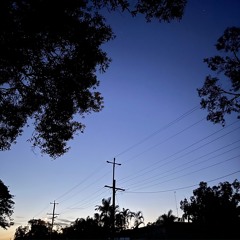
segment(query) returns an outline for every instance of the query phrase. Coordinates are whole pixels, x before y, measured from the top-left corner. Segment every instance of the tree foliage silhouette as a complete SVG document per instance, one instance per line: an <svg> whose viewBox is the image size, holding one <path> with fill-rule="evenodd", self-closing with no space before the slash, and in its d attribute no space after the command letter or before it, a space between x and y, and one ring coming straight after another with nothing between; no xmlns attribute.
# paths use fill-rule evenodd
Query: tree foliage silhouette
<svg viewBox="0 0 240 240"><path fill-rule="evenodd" d="M223 54L212 57L204 59L204 60L208 65L209 68L217 74L223 74L222 78L223 80L221 85L219 77L214 77L210 75L206 77L204 84L202 88L198 89L198 95L202 98L201 103L202 108L208 109L207 119L215 123L221 123L223 126L225 123L225 115L234 112L238 113L238 118L240 118L240 59L239 55L240 43L240 27L230 27L225 30L223 35L219 38L216 45L216 49Z"/></svg>
<svg viewBox="0 0 240 240"><path fill-rule="evenodd" d="M81 120L81 118L93 112L99 112L103 107L103 98L97 90L99 83L97 72L105 72L111 60L101 48L103 44L113 39L114 35L101 13L104 8L110 11L120 10L128 12L133 16L140 14L144 15L147 21L154 19L168 22L181 19L187 0L156 0L152 1L146 0L139 0L134 2L125 0L93 0L89 1L83 0L1 0L0 5L0 109L0 150L9 150L11 146L22 133L25 126L32 125L34 130L29 140L34 147L39 147L41 152L55 158L60 156L69 150L67 143L76 134L83 131L85 127Z"/></svg>
<svg viewBox="0 0 240 240"><path fill-rule="evenodd" d="M95 209L95 210L100 212L100 223L102 227L109 230L110 229L112 225L113 207L111 204L111 199L110 197L107 199L102 199L102 205L97 205ZM115 212L118 208L118 206L115 206Z"/></svg>
<svg viewBox="0 0 240 240"><path fill-rule="evenodd" d="M28 237L31 238L43 238L47 237L50 233L51 226L50 223L44 221L40 219L32 219L30 220L29 221L30 229L28 233Z"/></svg>
<svg viewBox="0 0 240 240"><path fill-rule="evenodd" d="M138 229L140 225L144 225L144 217L142 212L140 211L138 211L134 213L134 224L133 228L137 229L137 227Z"/></svg>
<svg viewBox="0 0 240 240"><path fill-rule="evenodd" d="M0 227L6 229L12 225L13 225L12 219L11 216L13 213L14 202L13 199L13 195L11 195L7 186L0 180Z"/></svg>
<svg viewBox="0 0 240 240"><path fill-rule="evenodd" d="M14 240L20 240L39 239L45 239L49 238L50 234L53 239L58 235L56 231L51 232L51 225L50 223L40 219L32 219L28 221L28 226L20 226L16 229L14 237Z"/></svg>
<svg viewBox="0 0 240 240"><path fill-rule="evenodd" d="M73 238L78 239L76 238L86 239L90 237L99 238L97 237L103 236L103 231L101 231L101 227L95 219L88 216L86 219L82 218L79 218L74 221L71 225L70 227L63 228L62 231L64 238Z"/></svg>
<svg viewBox="0 0 240 240"><path fill-rule="evenodd" d="M120 231L128 229L130 225L131 219L133 219L135 215L135 213L131 211L129 210L131 209L127 209L123 208L122 211L118 210L116 214L115 220L116 222L116 227L118 231Z"/></svg>
<svg viewBox="0 0 240 240"><path fill-rule="evenodd" d="M161 225L161 224L165 225L169 225L176 221L178 218L174 215L172 214L172 210L169 210L167 214L162 214L164 215L159 216L155 223L157 225Z"/></svg>
<svg viewBox="0 0 240 240"><path fill-rule="evenodd" d="M193 191L193 196L191 196L189 202L186 198L180 202L181 208L184 213L183 217L188 220L197 223L210 226L214 225L219 226L223 226L236 225L240 223L240 182L236 179L232 184L228 182L224 182L219 184L218 186L208 187L206 182L201 182L198 188Z"/></svg>
<svg viewBox="0 0 240 240"><path fill-rule="evenodd" d="M26 239L27 235L29 231L29 227L28 226L22 227L24 226L20 226L17 228L16 229L14 236L14 240L21 240Z"/></svg>

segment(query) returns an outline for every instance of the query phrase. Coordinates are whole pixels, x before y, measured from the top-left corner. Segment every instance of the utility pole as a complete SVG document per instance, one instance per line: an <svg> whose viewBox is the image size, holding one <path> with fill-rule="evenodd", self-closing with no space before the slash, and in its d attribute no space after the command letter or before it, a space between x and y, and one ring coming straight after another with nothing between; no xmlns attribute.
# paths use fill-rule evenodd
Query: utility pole
<svg viewBox="0 0 240 240"><path fill-rule="evenodd" d="M115 172L115 165L119 165L119 166L122 164L115 162L115 157L113 162L107 161L107 163L109 163L113 165L113 171L112 186L109 186L105 185L105 187L112 188L112 203L113 207L112 212L113 210L112 215L112 230L113 236L114 238L115 228L115 195L117 190L125 191L125 189L119 188L116 187Z"/></svg>
<svg viewBox="0 0 240 240"><path fill-rule="evenodd" d="M52 214L48 213L48 215L52 215L51 229L50 234L50 240L51 238L54 224L54 219L57 217L55 216L60 214L56 214L55 211L56 204L59 204L55 202L55 199L53 203L51 201L50 204L53 204L53 210Z"/></svg>

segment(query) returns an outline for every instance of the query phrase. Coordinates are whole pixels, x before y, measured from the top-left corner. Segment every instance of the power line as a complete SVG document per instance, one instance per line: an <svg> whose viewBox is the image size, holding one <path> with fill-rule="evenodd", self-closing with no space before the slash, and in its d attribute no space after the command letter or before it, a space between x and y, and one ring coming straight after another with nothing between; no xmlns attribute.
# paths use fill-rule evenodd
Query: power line
<svg viewBox="0 0 240 240"><path fill-rule="evenodd" d="M83 188L76 193L69 197L61 201L61 203L66 201L72 198L78 194L78 193L83 191L83 190L87 189L94 184L96 184L96 182L98 182L105 177L106 177L106 173L104 174L100 177L94 180L89 184L84 186L84 188Z"/></svg>
<svg viewBox="0 0 240 240"><path fill-rule="evenodd" d="M163 131L170 127L181 120L188 116L197 110L200 109L198 105L188 111L183 114L179 117L166 125L157 130L148 136L139 141L116 155L115 157L122 155L131 150L137 146L145 142L149 139Z"/></svg>
<svg viewBox="0 0 240 240"><path fill-rule="evenodd" d="M80 182L68 190L57 198L55 199L58 200L62 198L68 194L81 185L93 176L97 174L95 173L100 171L98 170L103 168L101 168L102 164L100 165L90 174L84 179Z"/></svg>
<svg viewBox="0 0 240 240"><path fill-rule="evenodd" d="M176 171L170 174L165 174L179 168L190 163L200 159L208 155L213 153L214 152L216 152L216 150L212 152L204 155L200 157L196 158L195 159L183 164L179 165L178 166L166 171L164 171L165 175L162 176L161 174L159 177L159 174L154 176L148 177L150 178L145 178L141 181L139 181L135 184L130 184L130 186L138 185L142 184L140 183L142 182L146 184L146 181L151 179L153 180L147 182L150 183L158 180L164 178L168 177L172 175L183 171L187 169L203 163L221 156L224 154L228 153L232 151L240 148L240 145L229 150L209 158L204 160L200 162L198 162L194 164L184 168ZM157 176L157 178L153 179L153 178ZM240 141L240 140L238 141L235 142L235 143ZM220 149L217 150L221 150L221 147ZM230 145L232 145L231 143Z"/></svg>
<svg viewBox="0 0 240 240"><path fill-rule="evenodd" d="M230 158L217 163L207 166L197 170L190 172L180 176L175 177L171 179L166 180L159 183L154 184L149 186L150 185L148 185L143 188L147 188L162 184L167 182L181 178L192 174L200 171L205 170L212 167L219 165L232 160L236 158L240 157L240 155L238 155ZM142 186L141 184L141 188L137 188L140 189L142 188Z"/></svg>
<svg viewBox="0 0 240 240"><path fill-rule="evenodd" d="M187 162L185 163L181 163L181 165L178 165L178 166L171 169L167 171L165 171L165 173L173 171L173 170L188 164L207 156L216 152L220 150L224 150L223 149L233 145L234 144L240 142L240 140L236 141L232 143L217 149L209 153L203 155ZM226 153L230 153L229 152L234 150L240 148L240 146L236 146L238 147L235 147L227 151L226 151L223 153L216 155L201 162L200 163L207 161L210 159L211 159L221 156ZM199 164L199 162L195 164L190 166L191 167ZM187 168L189 168L188 166ZM184 169L186 169L185 167Z"/></svg>
<svg viewBox="0 0 240 240"><path fill-rule="evenodd" d="M88 205L92 205L93 200L97 199L100 196L104 194L102 191L104 189L103 187L97 191L94 192L96 193L91 194L83 199L74 203L75 204L72 204L68 207L65 208L59 213L62 214L78 206L80 206L77 208L81 209L85 209L86 207L84 206ZM100 194L97 193L101 192L100 193Z"/></svg>
<svg viewBox="0 0 240 240"><path fill-rule="evenodd" d="M34 215L33 219L34 219L42 213L46 211L48 208L49 210L49 203L48 205L41 210L41 211Z"/></svg>
<svg viewBox="0 0 240 240"><path fill-rule="evenodd" d="M201 118L203 119L199 120L191 125L178 132L167 138L162 141L161 142L154 145L142 152L127 160L128 163L131 160L135 159L141 155L153 149L154 148L158 147L159 145L163 144L177 136L188 130L193 127L202 122L205 118Z"/></svg>
<svg viewBox="0 0 240 240"><path fill-rule="evenodd" d="M144 173L144 174L152 172L160 168L161 167L166 166L166 165L182 158L188 155L194 151L191 151L187 153L168 162L159 166L152 170L150 170ZM200 159L207 156L208 155L220 150L224 149L227 146L223 146L225 147L222 147L216 150L202 156L196 158L184 164L181 163L181 167L187 164ZM236 147L232 149L225 152L214 157L213 158L220 156L223 154L236 149L239 147ZM175 167L174 168L167 171L163 171L166 172L164 173L169 172L179 167L179 166ZM240 141L240 140L238 140L231 144L228 144L227 147L231 145ZM124 181L124 183L125 183L131 180L131 179L127 181ZM204 143L204 146L209 144L210 143L206 143L205 145ZM143 174L139 176L141 177L141 180L143 175ZM134 180L136 180L136 176L135 175ZM150 178L154 177L152 176L152 174ZM145 181L146 181L146 179L142 180ZM158 175L159 177L159 172ZM211 157L210 159L212 159ZM197 149L198 151L198 148ZM139 184L139 181L138 182Z"/></svg>
<svg viewBox="0 0 240 240"><path fill-rule="evenodd" d="M125 179L129 179L127 181L130 179L136 179L136 176L138 176L142 177L142 174L145 174L153 171L170 163L188 155L193 152L202 148L230 134L231 133L235 132L236 130L240 128L240 127L238 127L216 138L188 152L183 155L172 160L162 164L156 168L156 164L157 165L182 152L183 152L188 149L209 138L213 136L231 126L237 123L239 121L235 121L235 122L229 125L223 129L224 128L222 128L207 136L180 150L171 155L164 158L159 161L159 160L152 164L142 169L135 173L121 179L119 180L121 181ZM154 167L154 168L152 171L151 169Z"/></svg>
<svg viewBox="0 0 240 240"><path fill-rule="evenodd" d="M136 194L150 194L161 193L170 192L186 189L194 187L200 185L198 184L193 184L195 185L191 185L178 188L164 190L154 191L148 191L142 192L134 191L130 191L126 190L125 193ZM233 172L223 176L213 179L206 181L208 183L222 179L236 174L240 172L240 170Z"/></svg>

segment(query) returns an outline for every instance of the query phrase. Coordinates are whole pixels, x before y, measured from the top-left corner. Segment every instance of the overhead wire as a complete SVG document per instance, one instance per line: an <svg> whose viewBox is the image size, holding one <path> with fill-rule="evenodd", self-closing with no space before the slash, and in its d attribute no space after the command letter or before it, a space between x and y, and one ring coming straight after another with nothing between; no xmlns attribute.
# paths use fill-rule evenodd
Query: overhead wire
<svg viewBox="0 0 240 240"><path fill-rule="evenodd" d="M236 121L231 124L225 127L224 129L222 128L212 133L205 137L200 139L193 143L168 156L160 160L155 161L155 162L148 166L130 175L120 179L119 181L122 183L124 183L123 179L124 180L129 179L127 181L130 179L136 179L137 176L142 177L142 175L148 173L166 165L178 159L186 156L193 152L202 148L226 136L240 128L240 127L238 127L224 134L219 137L212 140L192 150L187 153L186 153L180 157L178 157L161 165L157 167L155 166L183 152L188 149L213 136L222 131L227 129L228 127L232 126L237 123L239 122L237 121Z"/></svg>
<svg viewBox="0 0 240 240"><path fill-rule="evenodd" d="M102 166L101 168L102 165L103 164L99 165L94 171L93 170L91 174L87 175L87 177L86 177L80 182L74 186L72 187L64 193L60 195L60 196L55 199L55 200L59 201L62 198L67 195L75 189L77 188L89 179L96 175L96 171L97 172L99 173L99 169L103 170ZM108 172L110 172L109 170Z"/></svg>
<svg viewBox="0 0 240 240"><path fill-rule="evenodd" d="M77 205L79 209L85 209L86 207L86 205L92 205L95 200L96 199L100 198L98 197L104 194L103 191L104 187L103 187L99 189L92 194L91 193L86 197L85 198L74 203L60 211L60 214L62 214L66 212L71 210L71 209L76 207Z"/></svg>
<svg viewBox="0 0 240 240"><path fill-rule="evenodd" d="M74 197L84 190L89 188L91 186L95 184L105 177L106 177L107 174L106 173L104 174L90 183L87 185L86 185L74 194L67 198L61 201L60 203L64 202ZM110 173L110 171L107 172Z"/></svg>
<svg viewBox="0 0 240 240"><path fill-rule="evenodd" d="M141 144L145 142L154 136L165 130L181 120L188 116L197 110L201 109L200 108L199 105L197 105L180 116L174 120L157 130L141 140L129 147L119 153L115 155L115 158L120 156L121 155L126 154L124 153L128 152L136 147Z"/></svg>
<svg viewBox="0 0 240 240"><path fill-rule="evenodd" d="M200 185L198 184L194 184L192 185L176 188L163 190L153 191L129 191L128 189L123 193L129 194L127 193L132 194L152 194L159 193L172 192L181 190L191 188L198 186ZM206 181L203 181L208 183L212 182L228 177L234 175L238 173L240 173L240 170L239 170L232 172L226 175Z"/></svg>
<svg viewBox="0 0 240 240"><path fill-rule="evenodd" d="M128 184L128 186L140 185L143 181L144 184L153 182L163 178L165 178L177 173L181 172L187 169L198 165L206 162L210 160L214 159L223 155L237 149L240 149L240 146L235 147L231 149L219 154L204 160L200 162L198 162L187 167L183 168L182 167L185 165L189 165L188 164L200 159L225 148L234 144L235 143L239 142L240 140L238 140L233 143L229 144L228 145L201 156L189 161L185 163L181 163L181 164L172 168L168 170L164 170L164 174L166 175L162 175L161 173L157 175L142 179L140 181L136 181L136 183ZM165 174L171 172L178 168L182 168L174 172L169 174ZM148 181L146 180L152 180L150 181L146 182Z"/></svg>
<svg viewBox="0 0 240 240"><path fill-rule="evenodd" d="M233 157L232 157L217 163L204 167L200 169L198 169L194 171L187 173L183 175L179 176L163 181L159 183L159 182L155 184L145 186L144 188L147 188L152 187L158 185L160 185L167 182L178 179L184 177L185 177L192 174L200 171L205 170L209 168L214 167L216 166L232 160L236 158L239 158L240 156L240 155L238 155ZM142 184L140 190L142 187L143 189L142 185L143 186ZM137 189L139 189L138 187Z"/></svg>
<svg viewBox="0 0 240 240"><path fill-rule="evenodd" d="M130 161L137 158L143 154L150 151L151 150L161 145L162 144L163 144L177 136L190 129L203 121L206 118L201 118L203 119L199 120L196 122L187 127L180 131L176 133L165 139L159 143L156 144L152 146L131 158L127 160L124 161L127 161L129 164L129 160Z"/></svg>
<svg viewBox="0 0 240 240"><path fill-rule="evenodd" d="M187 156L188 155L212 143L219 139L224 137L235 131L240 128L240 127L233 129L232 131L228 132L225 134L221 135L221 136L210 141L190 151L178 157L177 157L172 160L165 163L146 172L144 172L144 174L149 173L150 173L157 170L157 169L162 168L162 167L167 165L180 159ZM142 178L142 174L143 175L142 173L140 177ZM136 180L136 175L135 178Z"/></svg>
<svg viewBox="0 0 240 240"><path fill-rule="evenodd" d="M49 204L47 205L45 205L47 206L43 208L43 209L33 216L33 219L38 218L36 217L40 215L48 209L50 208Z"/></svg>

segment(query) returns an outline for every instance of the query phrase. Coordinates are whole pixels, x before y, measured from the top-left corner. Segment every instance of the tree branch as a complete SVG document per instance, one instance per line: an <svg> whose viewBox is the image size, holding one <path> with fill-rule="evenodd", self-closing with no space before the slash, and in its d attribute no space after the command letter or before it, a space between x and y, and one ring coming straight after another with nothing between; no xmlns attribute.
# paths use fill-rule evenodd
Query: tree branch
<svg viewBox="0 0 240 240"><path fill-rule="evenodd" d="M226 91L222 89L222 93L226 93L225 94L236 96L234 97L236 98L240 97L240 93L234 93Z"/></svg>
<svg viewBox="0 0 240 240"><path fill-rule="evenodd" d="M233 51L235 57L238 63L240 64L240 60L237 55L236 52L237 51Z"/></svg>

